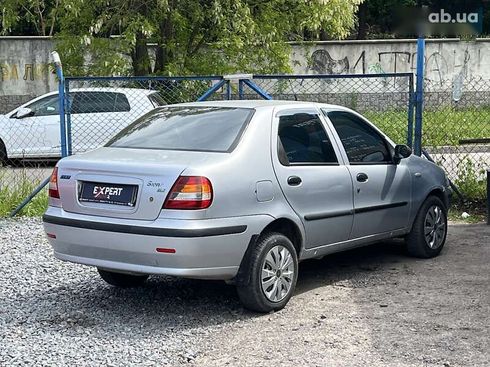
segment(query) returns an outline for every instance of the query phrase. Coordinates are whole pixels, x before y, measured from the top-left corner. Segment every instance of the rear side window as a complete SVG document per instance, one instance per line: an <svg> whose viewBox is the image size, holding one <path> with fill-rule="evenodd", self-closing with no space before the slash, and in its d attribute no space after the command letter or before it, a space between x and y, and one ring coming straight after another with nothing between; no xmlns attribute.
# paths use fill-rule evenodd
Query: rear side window
<svg viewBox="0 0 490 367"><path fill-rule="evenodd" d="M137 120L123 130L108 142L106 146L115 147L150 149L177 150L223 152L228 152L234 149L253 114L253 109L237 108L209 107L168 107L155 110Z"/></svg>
<svg viewBox="0 0 490 367"><path fill-rule="evenodd" d="M296 113L294 114L281 116L279 122L279 159L283 165L306 164L337 164L338 162L335 152L320 119L316 114L302 113Z"/></svg>
<svg viewBox="0 0 490 367"><path fill-rule="evenodd" d="M162 96L161 96L157 93L153 93L147 96L155 108L161 106L163 106L167 104L163 98Z"/></svg>
<svg viewBox="0 0 490 367"><path fill-rule="evenodd" d="M360 118L348 112L340 111L327 112L327 115L337 132L341 140L349 160L350 164L375 164L392 163L392 158L384 138L379 133Z"/></svg>
<svg viewBox="0 0 490 367"><path fill-rule="evenodd" d="M89 91L85 92L73 92L73 99L71 103L71 113L75 114L92 113L115 112L126 112L130 111L130 104L125 94L114 92L94 92Z"/></svg>

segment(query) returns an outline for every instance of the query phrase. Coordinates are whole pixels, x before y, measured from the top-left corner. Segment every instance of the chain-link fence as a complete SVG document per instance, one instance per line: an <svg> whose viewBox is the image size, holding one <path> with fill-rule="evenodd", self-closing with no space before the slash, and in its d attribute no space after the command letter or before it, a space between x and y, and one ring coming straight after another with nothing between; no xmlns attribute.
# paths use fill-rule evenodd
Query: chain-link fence
<svg viewBox="0 0 490 367"><path fill-rule="evenodd" d="M257 75L253 76L253 82L273 98L279 100L289 100L306 101L326 103L344 106L352 109L362 114L384 131L395 143L412 145L413 117L413 105L411 97L413 93L413 74L409 73L402 74L388 74L378 75L374 74L358 75L305 75L277 76ZM242 99L252 99L261 98L249 87L245 85L241 94Z"/></svg>
<svg viewBox="0 0 490 367"><path fill-rule="evenodd" d="M50 93L26 102L22 100L17 107L10 109L0 116L0 215L8 213L12 209L31 193L38 184L48 177L56 160L60 153L60 135L59 131L60 125L59 104L58 93ZM36 198L30 208L34 208L38 205L43 205L43 201Z"/></svg>
<svg viewBox="0 0 490 367"><path fill-rule="evenodd" d="M425 81L422 145L434 160L445 169L449 177L468 199L481 199L485 197L486 187L486 174L485 169L490 167L490 80L462 77L444 82L437 82Z"/></svg>
<svg viewBox="0 0 490 367"><path fill-rule="evenodd" d="M77 154L96 148L104 144L114 135L139 117L159 106L170 104L196 101L213 87L223 80L219 77L179 78L149 77L132 78L118 77L120 78L69 78L65 79L66 99L67 103L66 116L68 135L68 154ZM208 97L226 99L224 88Z"/></svg>
<svg viewBox="0 0 490 367"><path fill-rule="evenodd" d="M213 86L223 82L221 77L178 77L174 78L156 77L133 78L114 77L104 78L66 78L65 83L65 117L69 131L67 140L71 143L71 153L75 154L84 152L102 145L116 133L140 116L160 105L165 104L195 101L209 90ZM49 176L56 162L61 156L61 143L59 99L59 92L52 92L34 99L0 116L0 204L0 216L8 214L41 183ZM37 202L43 206L46 198L38 197L28 206L35 212L39 212L36 208ZM226 98L226 94L222 96L213 93L212 98Z"/></svg>
<svg viewBox="0 0 490 367"><path fill-rule="evenodd" d="M253 83L247 83L243 80L226 80L222 77L108 77L66 78L65 83L65 117L67 129L67 148L69 154L82 153L102 145L115 134L136 119L160 105L194 101L202 99L256 99L269 96L277 100L311 101L342 105L354 109L365 116L380 128L397 143L412 145L414 125L414 86L413 73L399 74L335 75L253 75ZM449 176L465 195L471 198L483 198L485 194L483 169L490 166L490 80L465 80L443 83L425 82L422 145L434 160L445 168ZM52 93L34 100L6 114L2 123L0 155L5 165L0 171L0 190L15 192L11 199L16 205L40 182L48 176L55 162L61 155L59 101L57 93Z"/></svg>

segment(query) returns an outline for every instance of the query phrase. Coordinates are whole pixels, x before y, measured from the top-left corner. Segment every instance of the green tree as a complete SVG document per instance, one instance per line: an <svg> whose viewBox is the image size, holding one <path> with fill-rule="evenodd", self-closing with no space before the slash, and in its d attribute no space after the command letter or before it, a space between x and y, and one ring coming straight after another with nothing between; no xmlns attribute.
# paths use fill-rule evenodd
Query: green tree
<svg viewBox="0 0 490 367"><path fill-rule="evenodd" d="M58 22L58 18L62 0L2 0L0 4L0 35L23 35L46 36L51 36L55 33Z"/></svg>
<svg viewBox="0 0 490 367"><path fill-rule="evenodd" d="M152 73L160 75L205 74L240 72L259 72L268 73L289 71L289 46L286 41L304 40L305 34L314 38L325 37L341 39L347 37L355 26L357 9L362 0L134 0L63 0L63 12L60 16L58 39L58 46L69 74L129 74L144 75Z"/></svg>

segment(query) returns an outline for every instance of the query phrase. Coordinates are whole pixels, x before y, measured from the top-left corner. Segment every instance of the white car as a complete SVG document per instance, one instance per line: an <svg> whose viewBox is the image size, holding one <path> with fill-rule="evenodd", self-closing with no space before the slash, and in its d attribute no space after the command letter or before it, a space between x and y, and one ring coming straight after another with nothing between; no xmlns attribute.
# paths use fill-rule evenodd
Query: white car
<svg viewBox="0 0 490 367"><path fill-rule="evenodd" d="M71 90L69 95L72 141L72 149L74 153L84 152L101 146L109 139L140 116L165 103L157 91L132 88L81 88ZM56 158L61 156L61 142L58 92L50 92L32 100L4 115L0 115L0 163L5 162L9 159L38 158Z"/></svg>

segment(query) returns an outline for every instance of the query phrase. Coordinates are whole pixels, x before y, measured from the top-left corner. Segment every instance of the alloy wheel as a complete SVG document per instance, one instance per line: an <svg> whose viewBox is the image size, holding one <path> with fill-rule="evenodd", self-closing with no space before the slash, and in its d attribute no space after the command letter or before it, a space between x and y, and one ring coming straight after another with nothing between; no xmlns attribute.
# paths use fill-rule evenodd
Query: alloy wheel
<svg viewBox="0 0 490 367"><path fill-rule="evenodd" d="M261 272L261 284L262 290L267 299L272 302L280 302L288 295L291 290L293 282L295 269L294 264L293 257L290 252L285 246L278 245L271 248L265 257Z"/></svg>
<svg viewBox="0 0 490 367"><path fill-rule="evenodd" d="M424 234L427 245L432 249L436 249L440 247L443 243L445 238L446 232L446 224L445 215L443 209L437 205L432 205L427 212L424 223Z"/></svg>

